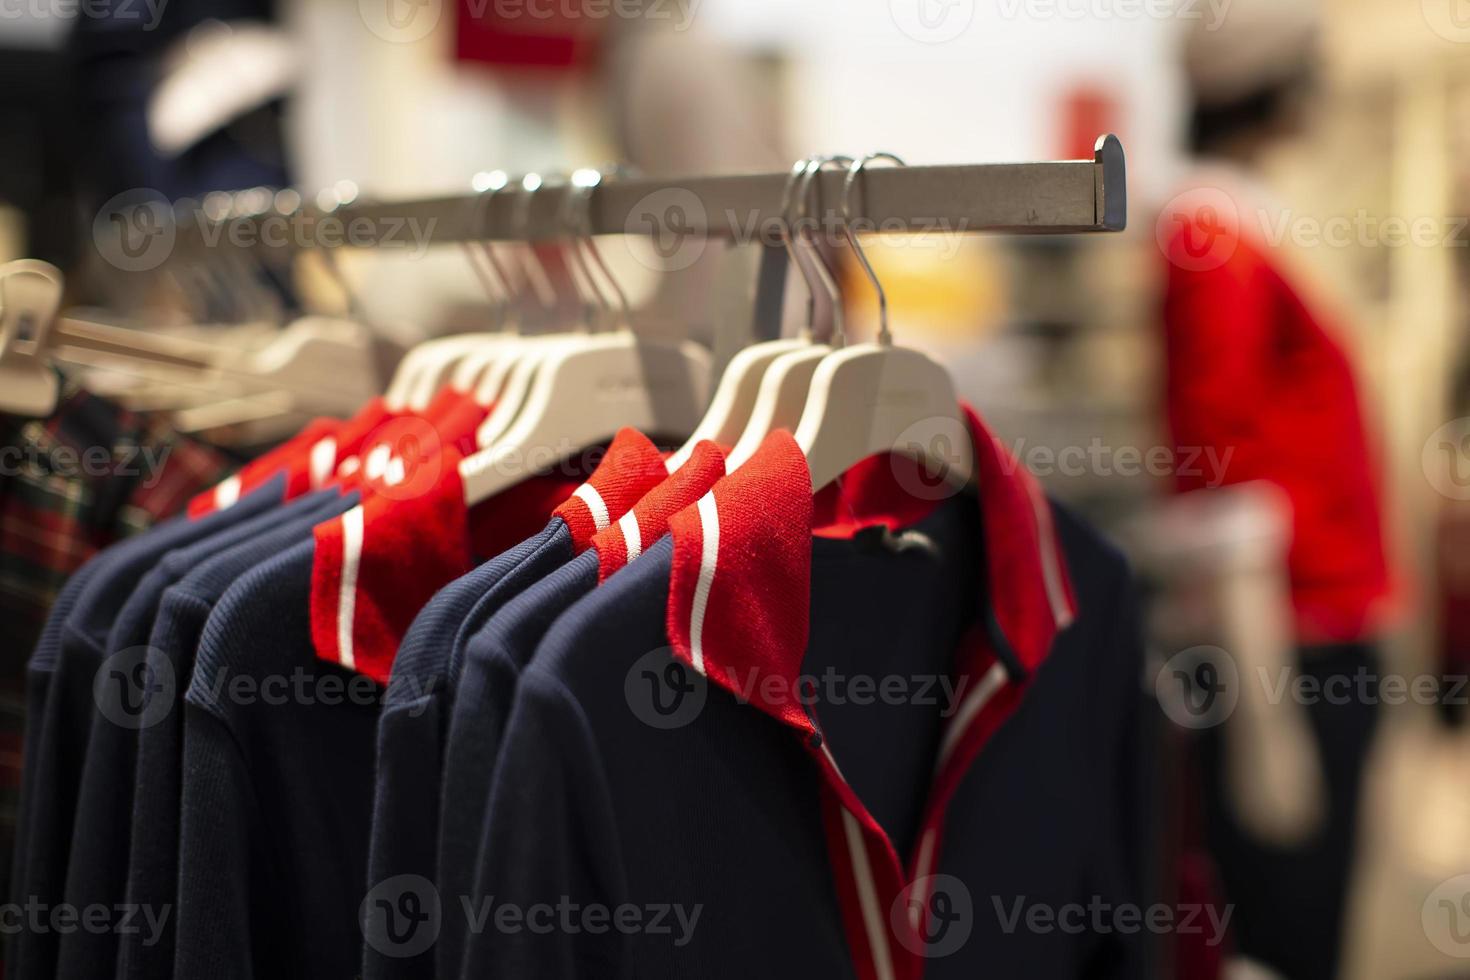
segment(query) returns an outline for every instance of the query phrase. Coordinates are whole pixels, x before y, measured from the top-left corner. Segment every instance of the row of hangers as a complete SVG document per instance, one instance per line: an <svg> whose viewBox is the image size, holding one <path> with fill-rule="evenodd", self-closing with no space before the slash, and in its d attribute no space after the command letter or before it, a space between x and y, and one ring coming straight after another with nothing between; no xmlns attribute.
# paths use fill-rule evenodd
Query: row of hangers
<svg viewBox="0 0 1470 980"><path fill-rule="evenodd" d="M633 332L627 298L590 235L590 201L604 174L587 168L571 175L561 218L565 236L558 245L583 315L580 329L546 334L521 333L529 283L550 280L533 247L518 246L519 263L509 263L487 239L464 244L466 257L491 301L494 331L428 340L408 351L386 389L389 409L423 409L445 384L472 395L491 410L475 436L479 449L460 465L468 504L485 501L525 478L527 450L566 456L607 441L622 427L686 441L670 460L671 471L688 458L696 442L706 438L731 447L730 469L746 463L769 431L788 428L807 457L815 491L866 457L891 450L915 457L947 481L965 485L973 479L974 464L952 380L944 368L917 350L895 346L889 326L886 294L853 230L853 198L865 168L878 159L902 166L898 157L878 152L857 159L841 156L810 157L794 164L783 187L781 241L807 287L807 312L799 337L747 346L729 362L712 399L710 353L691 341L644 338ZM45 263L23 260L0 268L0 409L44 416L54 404L56 377L46 360L60 351L193 370L243 383L241 389L320 411L322 400L334 400L345 415L377 391L370 357L351 326L319 316L299 319L263 349L247 354L216 345L70 319L55 320L61 299L61 275ZM844 238L877 296L879 332L873 343L848 343L840 282L809 227L803 232L813 178L831 167L845 167L840 208ZM497 171L484 182L483 203L515 185L522 219L544 180L534 173L517 180ZM819 296L828 315L826 331L815 321Z"/></svg>
<svg viewBox="0 0 1470 980"><path fill-rule="evenodd" d="M618 321L614 329L598 332L589 314L583 333L526 336L514 329L433 340L410 351L388 387L389 408L422 408L445 383L472 394L492 411L476 434L480 450L463 461L460 470L469 506L487 500L523 479L525 451L562 448L564 456L605 442L626 426L654 435L688 437L668 462L671 470L684 463L702 438L733 447L728 459L731 472L749 460L769 432L790 429L808 461L815 492L870 455L892 451L916 457L943 480L964 486L973 480L974 462L950 373L921 352L893 345L885 293L853 230L853 192L866 166L876 160L903 163L891 154L813 157L795 163L783 193L782 242L808 288L807 321L798 338L770 341L745 348L731 360L712 399L707 398L709 354L691 342L640 338L628 325L627 301L588 232L588 202L603 175L590 169L573 173L565 220L568 267L594 300L584 305ZM874 343L848 344L839 281L809 229L803 234L792 208L804 219L812 177L833 165L846 167L841 206L844 237L877 296L880 332ZM483 280L500 297L510 296L513 278L490 243L466 246L480 253ZM820 291L832 320L824 343L816 340L815 308ZM534 174L520 180L523 210L543 182ZM509 186L509 178L497 172L484 193L490 196Z"/></svg>

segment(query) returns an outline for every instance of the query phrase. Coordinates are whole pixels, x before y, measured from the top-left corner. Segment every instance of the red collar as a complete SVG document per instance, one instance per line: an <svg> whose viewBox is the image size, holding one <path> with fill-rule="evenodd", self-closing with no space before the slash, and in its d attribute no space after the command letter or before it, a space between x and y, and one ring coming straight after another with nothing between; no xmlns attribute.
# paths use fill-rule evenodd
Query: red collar
<svg viewBox="0 0 1470 980"><path fill-rule="evenodd" d="M385 420L367 434L337 468L338 483L344 492L354 489L391 496L409 496L423 491L429 483L421 479L415 488L412 474L416 468L436 459L446 447L456 448L462 455L474 452L475 432L488 411L466 396L445 390L423 414L405 413ZM395 489L406 483L410 485L405 489Z"/></svg>
<svg viewBox="0 0 1470 980"><path fill-rule="evenodd" d="M308 423L297 435L244 466L237 473L193 498L188 505L188 513L191 518L197 518L229 506L241 497L268 482L279 473L310 472L310 468L301 464L311 459L311 448L319 442L331 438L344 424L340 419L318 418ZM292 488L288 479L287 494L291 493Z"/></svg>
<svg viewBox="0 0 1470 980"><path fill-rule="evenodd" d="M239 473L191 501L189 513L195 517L229 506L242 495L282 473L286 476L285 500L290 500L328 485L346 461L356 456L364 443L398 415L388 409L380 396L371 400L348 421L321 419L311 422L297 435L281 446L248 465Z"/></svg>
<svg viewBox="0 0 1470 980"><path fill-rule="evenodd" d="M599 557L599 584L616 571L639 556L647 545L655 541L666 532L670 515L692 504L725 475L726 458L723 450L713 442L701 441L695 447L687 462L646 494L622 517L597 533L590 542Z"/></svg>
<svg viewBox="0 0 1470 980"><path fill-rule="evenodd" d="M589 499L608 509L608 523L621 516L646 492L667 476L660 453L646 437L628 428L619 433L586 483L579 486L574 473L531 477L469 512L457 466L463 456L453 445L432 456L422 451L437 431L422 418L389 423L403 429L397 456L405 465L392 468L398 482L374 481L365 502L316 527L311 604L312 636L317 655L386 683L400 642L415 617L441 587L470 570L475 554L495 556L536 533L556 511L576 533L581 524L588 526L580 552L597 531Z"/></svg>
<svg viewBox="0 0 1470 980"><path fill-rule="evenodd" d="M668 610L668 633L677 655L732 692L761 691L750 679L774 673L784 683L771 689L794 691L808 637L811 545L816 513L804 456L788 432L772 432L755 456L693 504L669 518L675 544ZM990 592L985 600L1000 628L996 652L1015 680L1027 676L1046 658L1055 635L1073 621L1075 610L1069 579L1054 534L1049 506L1033 478L966 406L965 413L974 445ZM876 523L870 515L917 513L925 504L921 501L905 505L892 479L879 479L879 471L906 464L883 456L882 468L865 461L860 500L850 486L843 490L849 526ZM758 693L753 702L765 712L809 732L813 727L799 704L763 702Z"/></svg>
<svg viewBox="0 0 1470 980"><path fill-rule="evenodd" d="M575 551L579 554L591 545L595 535L626 514L643 496L669 476L663 456L649 439L635 429L623 428L614 437L604 458L587 481L553 512L564 521L571 532Z"/></svg>

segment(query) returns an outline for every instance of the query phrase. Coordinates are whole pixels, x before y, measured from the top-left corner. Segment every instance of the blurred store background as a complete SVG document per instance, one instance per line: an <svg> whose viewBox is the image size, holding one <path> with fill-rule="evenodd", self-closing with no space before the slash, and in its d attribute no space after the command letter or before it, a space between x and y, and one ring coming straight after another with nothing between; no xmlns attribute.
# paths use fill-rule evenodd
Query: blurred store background
<svg viewBox="0 0 1470 980"><path fill-rule="evenodd" d="M872 244L902 341L934 352L1046 488L1124 540L1156 590L1154 653L1161 676L1189 648L1229 644L1215 610L1221 580L1258 570L1225 521L1181 520L1167 501L1175 476L1166 404L1165 298L1177 211L1202 220L1188 183L1200 88L1182 52L1204 30L1262 90L1310 74L1300 115L1251 149L1248 172L1282 207L1267 217L1227 190L1235 221L1266 231L1268 255L1326 325L1354 373L1393 591L1372 622L1375 722L1340 737L1367 745L1355 835L1341 854L1346 907L1336 933L1283 914L1267 937L1236 934L1230 949L1198 951L1174 936L1166 975L1188 976L1217 953L1241 976L1326 976L1270 961L1283 943L1340 950L1339 977L1378 980L1470 976L1470 728L1460 725L1470 656L1470 361L1470 12L1460 0L1325 0L1309 9L1311 47L1282 44L1281 4L1231 0L591 0L302 0L276 4L239 0L0 1L0 262L29 255L66 270L70 305L124 311L135 324L182 332L203 321L277 323L298 308L354 313L395 347L483 322L485 296L457 249L344 252L333 272L309 260L262 277L254 307L169 275L119 270L94 233L110 199L149 188L170 201L259 185L296 188L320 202L466 193L491 169L552 174L613 160L653 175L786 169L804 153L891 150L912 164L1090 157L1098 133L1118 133L1128 154L1129 229L1121 235L1040 239L935 234ZM686 270L663 271L644 240L609 238L603 245L649 329L684 330L725 356L744 343L758 247L712 248ZM1193 811L1212 733L1166 723L1158 750L1162 894L1253 902L1294 833L1239 860L1262 880L1225 886L1227 855ZM1230 785L1277 779L1263 808L1283 813L1323 795L1287 763L1285 775L1251 772ZM853 286L852 333L872 332L868 295ZM1288 718L1257 754L1264 760L1302 734ZM1317 756L1332 756L1332 727L1315 721ZM1382 693L1389 677L1409 685L1404 698ZM1333 447L1304 454L1332 469Z"/></svg>

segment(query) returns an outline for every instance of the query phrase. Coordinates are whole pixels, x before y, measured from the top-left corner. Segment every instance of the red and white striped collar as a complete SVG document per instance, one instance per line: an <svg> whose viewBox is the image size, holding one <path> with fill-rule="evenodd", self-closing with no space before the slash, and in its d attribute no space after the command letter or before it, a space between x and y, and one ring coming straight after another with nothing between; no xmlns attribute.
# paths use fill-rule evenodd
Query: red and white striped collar
<svg viewBox="0 0 1470 980"><path fill-rule="evenodd" d="M796 680L807 645L811 547L815 512L805 460L790 434L777 430L743 467L718 482L705 496L669 519L674 543L667 626L675 653L714 681L737 691L760 690L750 677L772 673L788 683ZM1055 537L1050 508L1036 480L966 406L965 413L974 446L988 576L986 605L992 610L999 632L996 654L1015 680L1026 677L1044 660L1057 633L1072 622L1076 610L1065 563ZM796 705L759 704L766 711L801 728L811 725ZM880 510L903 510L887 499ZM892 496L892 481L882 493ZM782 684L771 689L795 690Z"/></svg>
<svg viewBox="0 0 1470 980"><path fill-rule="evenodd" d="M645 495L669 475L664 457L646 436L632 428L623 428L614 437L603 460L585 483L576 488L572 495L553 512L562 519L572 534L574 549L579 555L590 546L595 535L623 516Z"/></svg>
<svg viewBox="0 0 1470 980"><path fill-rule="evenodd" d="M640 555L646 546L661 537L667 530L670 516L695 501L725 475L726 459L724 450L713 442L703 441L697 443L687 462L646 494L620 518L598 532L591 540L591 547L596 550L599 561L599 583Z"/></svg>
<svg viewBox="0 0 1470 980"><path fill-rule="evenodd" d="M416 615L441 587L470 570L475 555L495 555L539 531L553 515L561 516L572 532L576 551L585 550L598 530L608 526L668 475L660 452L644 435L628 428L618 433L587 482L575 487L572 477L533 476L469 512L457 468L462 455L453 444L431 455L424 449L438 446L432 426L418 418L389 423L403 427L397 457L405 461L396 482L371 481L365 502L314 528L315 547L310 604L313 642L317 655L386 683L400 642Z"/></svg>
<svg viewBox="0 0 1470 980"><path fill-rule="evenodd" d="M380 428L397 417L380 397L369 401L350 420L316 419L290 440L246 466L238 473L193 499L189 506L190 517L196 517L229 507L243 495L282 473L286 476L285 499L290 500L328 485L344 461L358 453L363 444L379 432Z"/></svg>

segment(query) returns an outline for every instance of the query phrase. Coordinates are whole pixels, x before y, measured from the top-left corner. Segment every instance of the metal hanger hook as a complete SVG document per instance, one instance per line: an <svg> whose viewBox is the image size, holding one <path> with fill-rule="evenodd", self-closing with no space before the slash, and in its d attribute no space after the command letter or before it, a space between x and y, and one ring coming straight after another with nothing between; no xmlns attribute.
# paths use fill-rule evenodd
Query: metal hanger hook
<svg viewBox="0 0 1470 980"><path fill-rule="evenodd" d="M578 204L575 213L576 240L586 256L590 258L617 299L617 314L623 327L631 326L631 311L626 292L611 270L596 244L592 231L591 209L593 194L604 178L604 171L592 168L581 168L574 172L571 178L572 188L569 192L568 203L572 203L575 197ZM605 300L605 296L599 291L599 296Z"/></svg>
<svg viewBox="0 0 1470 980"><path fill-rule="evenodd" d="M811 158L797 159L788 175L783 187L779 232L782 244L790 262L797 266L807 290L807 321L803 329L810 340L811 331L815 308L815 298L811 275L803 258L799 255L793 242L792 213L794 202L794 192Z"/></svg>
<svg viewBox="0 0 1470 980"><path fill-rule="evenodd" d="M837 348L845 345L845 311L836 269L831 266L814 233L809 228L806 237L809 250L817 256L814 268L830 303L832 324L828 342ZM845 166L852 163L852 158L844 154L814 156L807 161L800 183L799 202L799 220L808 217L809 189L813 180L822 170L833 164ZM820 207L822 201L819 180L816 199ZM800 224L796 236L801 237Z"/></svg>
<svg viewBox="0 0 1470 980"><path fill-rule="evenodd" d="M488 237L491 226L492 206L496 195L509 184L509 176L503 171L497 170L486 174L476 174L472 184L478 192L475 202L475 217L472 223L474 240L462 243L465 256L490 301L495 314L495 326L504 327L513 291L508 274L492 250Z"/></svg>
<svg viewBox="0 0 1470 980"><path fill-rule="evenodd" d="M878 344L891 345L892 338L889 326L886 294L876 273L860 245L852 228L851 190L858 177L869 162L880 159L887 160L901 167L906 165L902 159L892 153L878 152L868 154L851 163L844 181L841 205L842 210L844 233L865 274L876 293L879 309L879 325Z"/></svg>
<svg viewBox="0 0 1470 980"><path fill-rule="evenodd" d="M539 173L529 172L522 176L519 182L519 193L516 200L512 218L512 235L524 244L523 263L530 292L534 293L537 301L543 311L551 311L557 307L551 275L535 250L534 243L529 240L530 210L533 197L543 187L544 181Z"/></svg>

